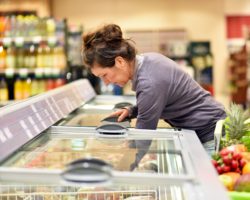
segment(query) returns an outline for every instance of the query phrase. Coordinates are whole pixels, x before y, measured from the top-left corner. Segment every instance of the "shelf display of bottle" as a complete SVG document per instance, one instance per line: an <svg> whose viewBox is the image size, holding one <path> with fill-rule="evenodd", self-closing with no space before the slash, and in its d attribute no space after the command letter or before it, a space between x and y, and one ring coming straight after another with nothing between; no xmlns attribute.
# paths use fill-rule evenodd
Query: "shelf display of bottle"
<svg viewBox="0 0 250 200"><path fill-rule="evenodd" d="M0 16L0 68L1 90L4 86L8 88L8 100L20 100L43 92L65 84L65 76L67 64L66 45L66 24L65 20L56 20L52 18L42 18L32 15L27 15L25 16L19 15L17 16ZM6 100L6 98L1 97L0 101Z"/></svg>
<svg viewBox="0 0 250 200"><path fill-rule="evenodd" d="M14 70L10 69L6 69L4 76L0 76L0 89L1 93L0 97L0 101L4 102L10 100L21 100L33 96L64 85L66 83L65 78L65 74L60 71L61 70L56 69L52 69L48 68L44 69L39 68L34 70L34 73L29 73L28 69L23 68L18 71L18 73L14 73Z"/></svg>
<svg viewBox="0 0 250 200"><path fill-rule="evenodd" d="M31 70L37 68L54 68L62 70L66 69L66 56L64 52L64 48L62 45L50 42L45 41L41 41L38 43L29 43L31 42L16 43L10 42L6 43L0 42L0 73L9 68L14 69L26 68Z"/></svg>
<svg viewBox="0 0 250 200"><path fill-rule="evenodd" d="M35 36L44 37L44 38L49 37L53 37L53 36L63 41L64 39L64 34L65 24L64 20L57 20L53 18L48 17L42 18L32 15L17 15L19 16L13 15L10 16L8 15L4 16L0 16L0 38L10 37L13 38L23 37L26 39L24 40L34 39Z"/></svg>

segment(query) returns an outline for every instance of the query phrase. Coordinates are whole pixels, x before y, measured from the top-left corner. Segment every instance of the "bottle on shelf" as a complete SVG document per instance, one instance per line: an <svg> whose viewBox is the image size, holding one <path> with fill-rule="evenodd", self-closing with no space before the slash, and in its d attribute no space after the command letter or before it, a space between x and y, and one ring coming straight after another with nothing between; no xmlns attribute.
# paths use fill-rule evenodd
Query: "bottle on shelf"
<svg viewBox="0 0 250 200"><path fill-rule="evenodd" d="M19 74L18 73L17 78L14 85L14 98L15 100L19 100L27 98L31 96L31 80L28 76L28 70L26 69L20 69Z"/></svg>
<svg viewBox="0 0 250 200"><path fill-rule="evenodd" d="M66 57L63 47L60 45L58 45L58 46L54 48L54 68L61 69L59 70L64 70L66 67Z"/></svg>
<svg viewBox="0 0 250 200"><path fill-rule="evenodd" d="M6 66L6 51L2 42L0 40L0 69L4 69Z"/></svg>
<svg viewBox="0 0 250 200"><path fill-rule="evenodd" d="M24 51L23 56L23 68L25 68L30 69L29 58L29 44L27 43L25 43L23 47L23 53Z"/></svg>
<svg viewBox="0 0 250 200"><path fill-rule="evenodd" d="M9 36L14 37L16 36L17 25L16 18L13 14L10 18L10 31Z"/></svg>
<svg viewBox="0 0 250 200"><path fill-rule="evenodd" d="M4 37L10 37L11 24L10 23L10 18L11 17L7 16L5 18L5 26Z"/></svg>
<svg viewBox="0 0 250 200"><path fill-rule="evenodd" d="M22 15L18 15L16 18L16 27L15 36L18 37L25 36L23 35L24 31L24 16Z"/></svg>
<svg viewBox="0 0 250 200"><path fill-rule="evenodd" d="M66 83L66 81L63 73L59 73L61 72L58 70L57 73L56 73L53 75L57 77L55 81L55 88L62 86Z"/></svg>
<svg viewBox="0 0 250 200"><path fill-rule="evenodd" d="M24 48L23 46L24 52L24 66L22 67L29 69L34 69L36 66L36 58L35 45L31 43L25 43Z"/></svg>
<svg viewBox="0 0 250 200"><path fill-rule="evenodd" d="M47 68L51 68L49 69L53 68L53 50L51 46L49 45L47 44L49 43L45 43L45 51L44 60L45 58L44 63L44 67Z"/></svg>
<svg viewBox="0 0 250 200"><path fill-rule="evenodd" d="M15 69L16 67L16 52L15 47L13 43L11 43L7 46L6 57L6 69Z"/></svg>
<svg viewBox="0 0 250 200"><path fill-rule="evenodd" d="M44 89L42 88L43 86L44 85L40 82L44 80L42 80L43 73L42 69L35 69L35 71L33 79L31 81L31 96L34 96L42 92L43 92Z"/></svg>
<svg viewBox="0 0 250 200"><path fill-rule="evenodd" d="M0 77L0 101L7 101L9 100L8 87L6 81L4 77Z"/></svg>
<svg viewBox="0 0 250 200"><path fill-rule="evenodd" d="M54 82L52 78L52 68L47 68L46 67L45 71L44 75L45 73L45 78L46 82L45 85L46 91L50 90L54 88Z"/></svg>
<svg viewBox="0 0 250 200"><path fill-rule="evenodd" d="M55 31L56 27L55 20L51 18L49 18L49 20L48 18L46 22L47 34L49 36L54 36L55 35Z"/></svg>
<svg viewBox="0 0 250 200"><path fill-rule="evenodd" d="M24 68L24 51L23 44L19 43L16 43L16 68L19 69Z"/></svg>
<svg viewBox="0 0 250 200"><path fill-rule="evenodd" d="M38 47L37 52L36 67L39 68L45 68L45 56L46 58L45 53L46 53L45 46L44 42L40 42L39 46Z"/></svg>
<svg viewBox="0 0 250 200"><path fill-rule="evenodd" d="M14 69L12 68L9 68L5 69L5 78L8 88L8 93L9 97L8 98L9 100L13 100L14 98Z"/></svg>
<svg viewBox="0 0 250 200"><path fill-rule="evenodd" d="M30 43L28 50L28 56L29 60L28 58L29 67L30 69L34 69L36 68L37 58L36 45L32 43Z"/></svg>
<svg viewBox="0 0 250 200"><path fill-rule="evenodd" d="M18 74L15 81L14 86L14 98L15 100L19 100L23 99L22 90L23 92L23 83L22 83L23 81L20 76L19 74Z"/></svg>
<svg viewBox="0 0 250 200"><path fill-rule="evenodd" d="M0 16L0 37L3 37L5 32L5 17L4 16Z"/></svg>
<svg viewBox="0 0 250 200"><path fill-rule="evenodd" d="M28 74L25 76L23 76L23 80L24 78L23 83L23 99L25 99L31 96L31 79L28 75Z"/></svg>
<svg viewBox="0 0 250 200"><path fill-rule="evenodd" d="M39 80L39 94L46 92L46 80L43 74Z"/></svg>
<svg viewBox="0 0 250 200"><path fill-rule="evenodd" d="M34 36L38 35L36 30L37 18L37 17L33 15L29 15L31 16L28 16L29 20L29 28L28 35L32 37L33 36Z"/></svg>

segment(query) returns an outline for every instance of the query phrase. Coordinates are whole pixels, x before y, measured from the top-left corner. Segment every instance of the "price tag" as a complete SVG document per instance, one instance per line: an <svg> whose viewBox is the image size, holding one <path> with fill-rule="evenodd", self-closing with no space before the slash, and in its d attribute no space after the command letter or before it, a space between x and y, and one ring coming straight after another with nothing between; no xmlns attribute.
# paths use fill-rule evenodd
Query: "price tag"
<svg viewBox="0 0 250 200"><path fill-rule="evenodd" d="M4 128L4 130L3 128L4 132L8 139L11 139L13 136L9 129L10 128Z"/></svg>
<svg viewBox="0 0 250 200"><path fill-rule="evenodd" d="M2 132L1 130L0 133L0 141L3 143L7 140L3 133Z"/></svg>
<svg viewBox="0 0 250 200"><path fill-rule="evenodd" d="M33 136L25 123L23 119L22 121L21 119L20 124L24 130L26 134L29 138L33 138Z"/></svg>
<svg viewBox="0 0 250 200"><path fill-rule="evenodd" d="M39 133L39 129L32 118L32 117L29 116L28 119L34 129L35 129L36 133Z"/></svg>

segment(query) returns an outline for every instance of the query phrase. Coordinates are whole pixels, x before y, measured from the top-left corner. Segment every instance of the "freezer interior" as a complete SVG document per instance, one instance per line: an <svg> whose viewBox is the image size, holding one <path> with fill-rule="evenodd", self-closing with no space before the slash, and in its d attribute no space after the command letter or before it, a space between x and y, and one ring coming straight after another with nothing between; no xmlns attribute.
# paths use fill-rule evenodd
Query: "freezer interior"
<svg viewBox="0 0 250 200"><path fill-rule="evenodd" d="M57 124L60 126L82 126L86 127L89 126L96 127L101 125L102 124L102 120L109 116L113 111L114 110L105 110L107 111L99 110L90 110L86 109L79 112L75 112L71 114L67 117L63 119L60 123ZM160 128L169 128L171 127L168 123L163 120L159 120L158 123L157 127ZM131 121L130 119L130 127L134 128L136 125L136 119L132 119Z"/></svg>
<svg viewBox="0 0 250 200"><path fill-rule="evenodd" d="M91 126L95 127L101 125L102 123L101 121L105 118L109 116L112 112L119 108L129 105L136 105L136 100L135 96L121 96L101 95L96 95L93 99L87 102L72 113L70 114L61 121L58 125L63 126ZM171 126L163 120L159 120L157 128L168 128ZM135 127L136 125L136 119L132 119L130 122L130 127Z"/></svg>
<svg viewBox="0 0 250 200"><path fill-rule="evenodd" d="M105 95L96 95L92 100L88 102L80 108L87 109L92 109L90 108L97 109L103 109L107 108L108 109L113 109L117 107L115 106L122 107L132 105L136 105L136 97L134 96L123 96Z"/></svg>
<svg viewBox="0 0 250 200"><path fill-rule="evenodd" d="M78 159L89 158L93 158L105 161L112 166L115 171L128 171L150 173L173 174L185 174L187 173L184 161L183 160L183 153L175 148L175 144L173 139L160 138L146 139L131 139L127 138L121 139L111 139L97 138L94 136L86 136L82 135L75 138L53 138L53 135L48 133L30 144L23 147L10 158L4 162L2 166L24 168L63 169L69 163Z"/></svg>
<svg viewBox="0 0 250 200"><path fill-rule="evenodd" d="M87 102L86 101L84 105L82 105L78 108L78 112L85 112L85 110L89 110L108 111L115 109L118 109L123 107L128 106L136 105L136 97L134 96L123 96L105 95L96 95L96 96Z"/></svg>

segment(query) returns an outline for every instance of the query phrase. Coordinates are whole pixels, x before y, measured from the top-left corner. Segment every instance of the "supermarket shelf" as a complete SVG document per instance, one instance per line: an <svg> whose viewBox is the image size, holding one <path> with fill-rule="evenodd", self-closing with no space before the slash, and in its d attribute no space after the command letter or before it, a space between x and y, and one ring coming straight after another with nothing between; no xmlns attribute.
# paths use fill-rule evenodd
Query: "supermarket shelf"
<svg viewBox="0 0 250 200"><path fill-rule="evenodd" d="M26 73L27 74L36 74L34 73L48 74L46 73L52 74L56 73L57 74L65 73L65 69L51 68L38 68L32 69L24 68L14 69L8 68L10 69L0 69L0 75L6 74L7 75Z"/></svg>
<svg viewBox="0 0 250 200"><path fill-rule="evenodd" d="M26 43L26 42L39 43L42 41L49 41L47 42L51 43L49 42L54 43L60 40L59 39L59 38L55 36L23 36L25 37L19 36L21 37L4 37L0 38L0 42L3 42L4 44L8 44L12 42L19 44Z"/></svg>

